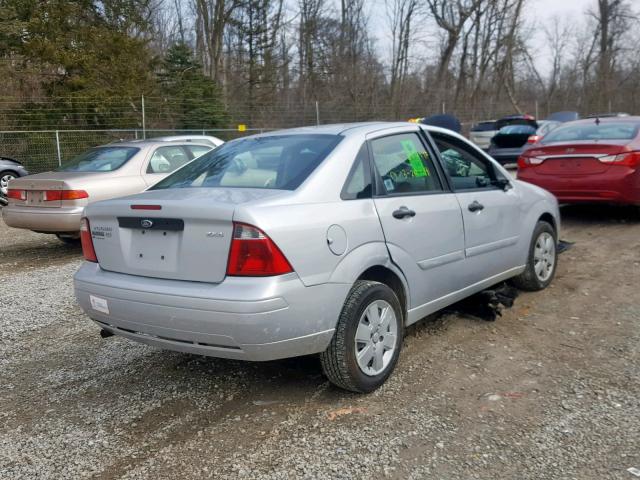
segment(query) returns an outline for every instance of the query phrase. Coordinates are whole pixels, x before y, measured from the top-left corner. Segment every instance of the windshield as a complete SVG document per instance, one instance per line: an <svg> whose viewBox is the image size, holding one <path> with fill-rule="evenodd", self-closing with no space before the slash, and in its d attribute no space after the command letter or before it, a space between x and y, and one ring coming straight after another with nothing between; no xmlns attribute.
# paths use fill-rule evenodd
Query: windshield
<svg viewBox="0 0 640 480"><path fill-rule="evenodd" d="M102 147L91 149L72 159L57 169L57 171L65 171L70 172L74 171L81 172L108 172L113 171L121 167L139 151L139 148L131 147L117 147Z"/></svg>
<svg viewBox="0 0 640 480"><path fill-rule="evenodd" d="M546 144L554 142L588 141L609 140L630 140L636 137L638 133L638 124L629 122L603 122L598 124L594 123L583 123L559 127L546 135L541 143Z"/></svg>
<svg viewBox="0 0 640 480"><path fill-rule="evenodd" d="M208 153L203 155L158 183L152 189L211 187L233 187L295 190L335 147L343 137L336 135L309 134L307 135L284 135L261 137L249 137L227 143Z"/></svg>

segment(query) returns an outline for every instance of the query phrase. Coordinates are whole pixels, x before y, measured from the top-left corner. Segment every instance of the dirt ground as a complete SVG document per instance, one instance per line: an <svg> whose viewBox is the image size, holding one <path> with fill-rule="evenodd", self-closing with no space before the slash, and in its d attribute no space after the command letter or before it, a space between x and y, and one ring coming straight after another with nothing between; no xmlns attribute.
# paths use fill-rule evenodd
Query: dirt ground
<svg viewBox="0 0 640 480"><path fill-rule="evenodd" d="M409 330L397 370L385 386L371 395L348 394L327 384L314 357L264 363L244 363L162 351L118 338L100 339L99 332L74 303L71 276L80 264L80 250L43 235L9 229L0 222L0 478L276 478L498 479L633 479L627 468L640 466L640 216L630 209L607 207L564 207L562 239L576 243L561 256L557 276L551 287L540 293L523 293L496 323L452 314L435 315Z"/></svg>

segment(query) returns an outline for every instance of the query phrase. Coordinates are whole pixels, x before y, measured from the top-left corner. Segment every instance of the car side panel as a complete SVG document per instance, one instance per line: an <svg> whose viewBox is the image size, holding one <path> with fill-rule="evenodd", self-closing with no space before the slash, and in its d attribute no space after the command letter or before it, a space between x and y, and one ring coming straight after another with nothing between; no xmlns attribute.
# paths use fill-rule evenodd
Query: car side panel
<svg viewBox="0 0 640 480"><path fill-rule="evenodd" d="M282 251L304 284L309 286L338 280L340 276L331 277L337 267L349 254L365 244L376 243L384 244L384 237L372 199L364 199L343 201L339 199L333 202L319 203L306 203L283 205L272 205L264 208L239 206L234 215L234 221L256 225L263 229ZM345 251L337 254L332 252L331 247L339 252L342 243ZM329 245L329 237L334 244Z"/></svg>

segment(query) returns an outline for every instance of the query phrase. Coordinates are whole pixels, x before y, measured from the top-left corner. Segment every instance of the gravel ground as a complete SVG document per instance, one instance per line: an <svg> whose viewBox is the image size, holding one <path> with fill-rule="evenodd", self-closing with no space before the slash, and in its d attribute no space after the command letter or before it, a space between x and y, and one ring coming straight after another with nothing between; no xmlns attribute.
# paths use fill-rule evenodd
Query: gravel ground
<svg viewBox="0 0 640 480"><path fill-rule="evenodd" d="M640 293L640 223L630 210L609 208L565 208L563 238L576 244L562 256L556 281L544 292L520 295L514 307L495 323L449 314L429 318L409 330L397 372L383 388L368 396L345 393L327 384L314 357L253 364L162 351L118 338L103 339L74 303L71 276L80 263L79 248L66 246L49 237L0 227L0 478L147 478L284 479L297 478L498 479L633 479L627 468L640 466Z"/></svg>

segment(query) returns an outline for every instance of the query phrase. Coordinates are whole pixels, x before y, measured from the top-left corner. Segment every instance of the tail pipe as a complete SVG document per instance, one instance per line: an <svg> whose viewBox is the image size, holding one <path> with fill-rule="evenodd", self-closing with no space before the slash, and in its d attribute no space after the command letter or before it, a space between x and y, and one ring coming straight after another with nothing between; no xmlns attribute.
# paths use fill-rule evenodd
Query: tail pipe
<svg viewBox="0 0 640 480"><path fill-rule="evenodd" d="M111 332L107 330L101 328L100 333L101 338L107 338L115 335Z"/></svg>

